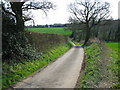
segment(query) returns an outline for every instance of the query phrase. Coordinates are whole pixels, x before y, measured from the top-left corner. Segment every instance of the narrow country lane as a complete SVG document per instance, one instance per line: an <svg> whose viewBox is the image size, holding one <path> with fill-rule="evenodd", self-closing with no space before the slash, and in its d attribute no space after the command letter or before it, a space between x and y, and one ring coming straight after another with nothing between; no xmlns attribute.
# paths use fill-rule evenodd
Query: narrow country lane
<svg viewBox="0 0 120 90"><path fill-rule="evenodd" d="M78 79L80 70L81 70L82 64L84 57L84 52L83 48L75 46L73 47L67 52L62 56L56 60L56 61L49 65L44 69L40 72L35 74L34 76L30 77L29 77L18 83L13 87L16 88L74 88L76 84L77 80Z"/></svg>

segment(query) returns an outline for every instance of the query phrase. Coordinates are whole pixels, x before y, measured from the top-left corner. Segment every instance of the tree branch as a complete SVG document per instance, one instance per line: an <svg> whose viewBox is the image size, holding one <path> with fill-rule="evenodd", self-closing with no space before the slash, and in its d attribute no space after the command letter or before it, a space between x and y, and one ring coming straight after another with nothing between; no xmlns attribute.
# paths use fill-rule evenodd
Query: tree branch
<svg viewBox="0 0 120 90"><path fill-rule="evenodd" d="M2 10L6 13L11 14L9 15L15 16L15 14L13 14L13 13L6 10L2 4Z"/></svg>
<svg viewBox="0 0 120 90"><path fill-rule="evenodd" d="M53 9L54 6L53 5L51 2L37 2L35 3L31 3L23 6L22 8L23 10L34 9L34 10L41 9L42 10Z"/></svg>

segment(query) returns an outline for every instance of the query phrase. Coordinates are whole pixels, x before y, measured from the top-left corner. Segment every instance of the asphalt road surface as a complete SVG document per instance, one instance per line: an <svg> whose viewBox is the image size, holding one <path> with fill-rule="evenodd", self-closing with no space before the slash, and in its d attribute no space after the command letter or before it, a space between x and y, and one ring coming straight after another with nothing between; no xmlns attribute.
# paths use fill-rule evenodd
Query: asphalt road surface
<svg viewBox="0 0 120 90"><path fill-rule="evenodd" d="M74 88L78 79L80 70L81 70L82 64L84 57L84 51L82 47L79 46L75 46L73 47L67 52L62 56L56 60L56 61L49 65L40 72L35 74L36 75L27 78L22 81L17 83L14 87L15 88Z"/></svg>

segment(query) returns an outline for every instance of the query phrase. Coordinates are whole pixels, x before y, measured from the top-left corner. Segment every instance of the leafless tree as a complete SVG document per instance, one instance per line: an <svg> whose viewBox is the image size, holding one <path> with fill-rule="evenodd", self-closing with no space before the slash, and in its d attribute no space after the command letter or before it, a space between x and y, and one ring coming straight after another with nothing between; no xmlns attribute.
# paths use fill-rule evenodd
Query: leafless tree
<svg viewBox="0 0 120 90"><path fill-rule="evenodd" d="M70 13L72 13L72 19L70 20L76 20L76 21L85 25L86 35L85 40L83 45L84 47L87 43L90 37L90 32L93 27L97 25L103 20L109 17L110 13L109 9L110 5L109 3L105 2L106 3L101 3L97 1L91 2L93 1L87 0L82 1L80 0L76 0L76 1L75 3L71 3L69 6L70 10Z"/></svg>

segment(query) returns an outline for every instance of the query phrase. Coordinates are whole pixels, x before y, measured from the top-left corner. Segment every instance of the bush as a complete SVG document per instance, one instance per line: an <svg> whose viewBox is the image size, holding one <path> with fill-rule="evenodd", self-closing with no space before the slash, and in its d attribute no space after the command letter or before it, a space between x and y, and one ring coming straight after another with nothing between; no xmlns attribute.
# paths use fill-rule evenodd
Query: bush
<svg viewBox="0 0 120 90"><path fill-rule="evenodd" d="M2 28L3 26L2 33L2 58L3 62L7 62L10 63L14 61L12 60L17 60L18 63L18 61L22 62L22 59L31 60L38 58L39 58L39 56L35 49L35 48L32 47L29 43L27 37L26 37L24 32L22 31L16 30L16 25L13 17L9 15L2 12L3 16L2 14L3 21L2 19Z"/></svg>

